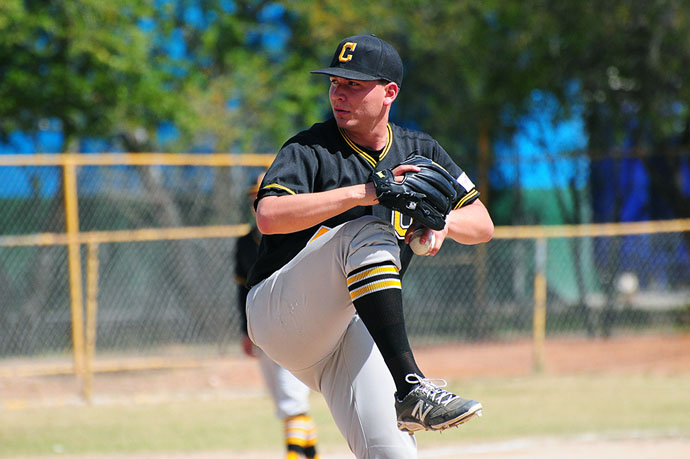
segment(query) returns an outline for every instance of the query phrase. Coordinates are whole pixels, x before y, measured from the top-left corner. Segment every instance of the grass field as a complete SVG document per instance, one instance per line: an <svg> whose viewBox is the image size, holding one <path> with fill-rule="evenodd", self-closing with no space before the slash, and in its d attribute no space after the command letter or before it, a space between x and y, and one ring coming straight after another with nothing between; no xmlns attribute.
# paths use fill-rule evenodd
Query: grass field
<svg viewBox="0 0 690 459"><path fill-rule="evenodd" d="M416 435L421 450L452 445L465 445L514 439L568 437L586 434L623 437L645 435L690 438L690 368L687 372L629 374L538 375L514 377L485 377L451 381L450 389L481 401L484 406L484 416L465 425L440 434L423 432ZM243 397L182 400L162 403L103 404L32 408L0 411L0 458L58 455L62 457L84 453L119 454L164 453L177 454L196 451L225 452L224 458L249 451L275 452L275 457L281 457L281 427L273 415L270 399L257 393ZM322 447L328 450L345 450L345 445L320 397L313 394L312 403Z"/></svg>

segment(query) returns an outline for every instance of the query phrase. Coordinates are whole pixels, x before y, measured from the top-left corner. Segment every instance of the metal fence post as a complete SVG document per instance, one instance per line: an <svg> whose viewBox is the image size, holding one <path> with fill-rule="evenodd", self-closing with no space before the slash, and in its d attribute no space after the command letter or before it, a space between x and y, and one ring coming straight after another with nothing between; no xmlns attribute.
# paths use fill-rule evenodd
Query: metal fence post
<svg viewBox="0 0 690 459"><path fill-rule="evenodd" d="M533 341L534 363L534 372L541 372L544 367L544 351L546 320L546 307L547 291L546 268L547 246L547 239L543 238L539 238L535 240L535 266L534 289Z"/></svg>
<svg viewBox="0 0 690 459"><path fill-rule="evenodd" d="M71 308L72 328L72 338L74 361L74 369L75 375L79 381L83 383L84 361L84 344L82 292L82 273L79 237L79 222L77 192L76 165L67 158L63 163L66 231L68 238L68 260Z"/></svg>
<svg viewBox="0 0 690 459"><path fill-rule="evenodd" d="M83 391L83 397L90 404L92 400L93 360L95 353L97 326L97 306L99 269L98 248L98 243L92 242L87 245L86 301L85 350L84 354L85 364Z"/></svg>

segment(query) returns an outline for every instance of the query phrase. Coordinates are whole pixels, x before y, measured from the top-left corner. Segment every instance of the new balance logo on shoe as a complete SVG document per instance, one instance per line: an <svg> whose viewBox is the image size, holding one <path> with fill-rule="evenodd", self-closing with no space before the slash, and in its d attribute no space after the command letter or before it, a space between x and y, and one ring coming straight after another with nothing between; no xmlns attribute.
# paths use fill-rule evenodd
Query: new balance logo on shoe
<svg viewBox="0 0 690 459"><path fill-rule="evenodd" d="M440 380L441 386L437 385L431 380L421 377L415 374L411 374L406 376L406 381L412 384L417 383L416 387L401 401L396 398L395 406L396 408L398 428L403 431L412 432L420 430L426 430L441 431L461 424L476 416L481 416L482 405L478 402L460 397L443 389L446 385L445 380Z"/></svg>
<svg viewBox="0 0 690 459"><path fill-rule="evenodd" d="M419 400L412 411L411 414L412 417L416 417L419 421L423 423L425 419L429 412L433 409L433 405L429 404L425 404L423 400Z"/></svg>

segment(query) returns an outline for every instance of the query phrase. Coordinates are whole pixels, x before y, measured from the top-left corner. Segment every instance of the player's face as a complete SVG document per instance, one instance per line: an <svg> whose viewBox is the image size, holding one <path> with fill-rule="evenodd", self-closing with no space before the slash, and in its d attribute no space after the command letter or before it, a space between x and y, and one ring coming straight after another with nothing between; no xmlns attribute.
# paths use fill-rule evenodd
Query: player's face
<svg viewBox="0 0 690 459"><path fill-rule="evenodd" d="M371 129L382 120L387 121L386 117L389 95L385 85L377 81L371 81L351 80L339 77L331 76L330 83L329 97L335 119L339 127L349 130L362 130Z"/></svg>

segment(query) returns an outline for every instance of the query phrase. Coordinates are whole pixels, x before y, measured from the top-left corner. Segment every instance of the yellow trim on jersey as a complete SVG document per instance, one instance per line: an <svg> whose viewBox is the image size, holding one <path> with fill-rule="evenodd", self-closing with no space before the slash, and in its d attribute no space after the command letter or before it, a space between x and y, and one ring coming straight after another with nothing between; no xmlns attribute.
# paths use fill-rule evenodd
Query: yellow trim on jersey
<svg viewBox="0 0 690 459"><path fill-rule="evenodd" d="M387 127L388 135L388 140L386 145L382 151L379 158L379 161L383 160L390 150L393 140L393 134L391 126L388 123Z"/></svg>
<svg viewBox="0 0 690 459"><path fill-rule="evenodd" d="M467 201L474 197L478 195L478 191L475 189L473 189L464 196L457 204L454 208L454 209L458 209L462 207Z"/></svg>
<svg viewBox="0 0 690 459"><path fill-rule="evenodd" d="M353 301L361 297L366 295L380 290L396 288L401 290L401 281L398 279L385 279L380 281L365 285L355 290L350 292L350 296Z"/></svg>
<svg viewBox="0 0 690 459"><path fill-rule="evenodd" d="M347 285L348 287L354 283L366 278L369 277L385 273L391 273L398 274L398 269L394 266L381 266L355 274L347 279Z"/></svg>
<svg viewBox="0 0 690 459"><path fill-rule="evenodd" d="M374 167L376 166L376 160L370 155L360 148L353 142L342 128L339 128L340 133L348 145L357 153L361 156Z"/></svg>
<svg viewBox="0 0 690 459"><path fill-rule="evenodd" d="M273 188L277 188L286 191L291 194L293 195L297 194L294 191L282 185L276 183L272 183L263 187L263 189Z"/></svg>
<svg viewBox="0 0 690 459"><path fill-rule="evenodd" d="M315 240L328 232L331 228L322 225L314 234L309 240L307 243L307 245Z"/></svg>
<svg viewBox="0 0 690 459"><path fill-rule="evenodd" d="M383 159L387 155L390 150L393 141L393 137L392 128L387 124L387 142L384 148L379 156L378 160L373 157L352 141L349 137L344 129L338 128L343 138L346 142L355 152L361 156L374 167L376 167L377 162Z"/></svg>

